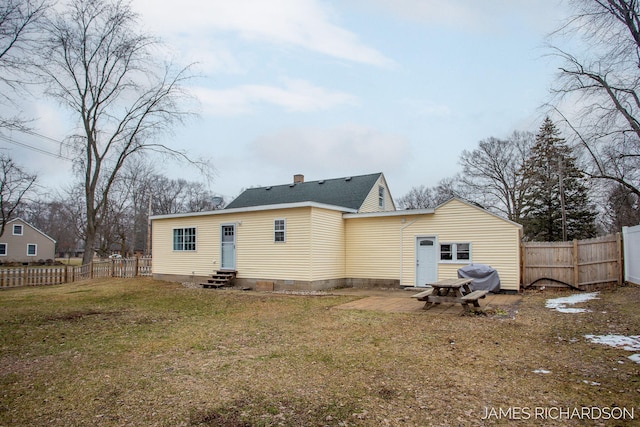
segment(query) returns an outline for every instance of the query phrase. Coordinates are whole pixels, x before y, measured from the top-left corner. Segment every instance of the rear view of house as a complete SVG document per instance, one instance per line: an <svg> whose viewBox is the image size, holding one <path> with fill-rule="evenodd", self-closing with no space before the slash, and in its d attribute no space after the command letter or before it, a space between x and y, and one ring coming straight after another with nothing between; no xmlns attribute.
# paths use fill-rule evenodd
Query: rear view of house
<svg viewBox="0 0 640 427"><path fill-rule="evenodd" d="M240 286L253 287L260 283L269 283L275 289L324 289L342 286L424 286L429 282L454 277L460 267L473 263L489 264L499 272L503 290L517 291L520 285L519 252L521 226L460 200L454 199L432 209L410 210L396 210L384 174L365 175L306 182L297 174L291 184L253 188L244 192L223 210L152 217L153 273L156 278L183 281L201 281L217 271L233 271Z"/></svg>
<svg viewBox="0 0 640 427"><path fill-rule="evenodd" d="M0 262L4 263L11 262L17 262L24 263L37 262L41 260L55 259L55 249L56 241L44 233L20 218L16 218L7 222L4 232L0 237Z"/></svg>

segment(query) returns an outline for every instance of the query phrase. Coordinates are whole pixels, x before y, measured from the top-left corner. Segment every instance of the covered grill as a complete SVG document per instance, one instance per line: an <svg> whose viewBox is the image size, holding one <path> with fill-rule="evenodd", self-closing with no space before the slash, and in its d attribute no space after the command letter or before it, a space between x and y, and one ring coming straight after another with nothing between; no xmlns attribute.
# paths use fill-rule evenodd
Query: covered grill
<svg viewBox="0 0 640 427"><path fill-rule="evenodd" d="M497 293L500 292L500 279L497 271L488 265L480 264L470 264L466 266L458 269L458 278L469 278L473 279L471 286L471 290L487 290L493 293Z"/></svg>

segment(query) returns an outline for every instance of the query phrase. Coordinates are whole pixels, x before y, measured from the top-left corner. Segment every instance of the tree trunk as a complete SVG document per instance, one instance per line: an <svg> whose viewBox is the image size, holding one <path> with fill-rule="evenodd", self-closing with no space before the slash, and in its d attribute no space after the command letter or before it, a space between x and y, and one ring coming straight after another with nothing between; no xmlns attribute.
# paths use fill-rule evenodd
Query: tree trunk
<svg viewBox="0 0 640 427"><path fill-rule="evenodd" d="M84 252L82 262L83 265L89 264L93 259L95 252L95 242L97 233L97 229L95 219L95 211L92 206L87 205L87 215L85 236L84 243Z"/></svg>

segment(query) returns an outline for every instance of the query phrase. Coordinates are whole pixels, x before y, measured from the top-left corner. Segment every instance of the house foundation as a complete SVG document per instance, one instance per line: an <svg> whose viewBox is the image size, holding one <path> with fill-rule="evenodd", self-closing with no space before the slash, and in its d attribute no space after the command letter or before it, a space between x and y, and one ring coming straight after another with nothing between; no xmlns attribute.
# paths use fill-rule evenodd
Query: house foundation
<svg viewBox="0 0 640 427"><path fill-rule="evenodd" d="M395 279L350 278L330 279L311 281L307 281L280 279L248 278L236 277L234 287L242 289L250 289L260 291L284 291L288 290L299 291L317 291L340 288L400 288L400 281ZM208 276L184 275L158 274L153 274L154 279L174 282L199 284L207 282Z"/></svg>

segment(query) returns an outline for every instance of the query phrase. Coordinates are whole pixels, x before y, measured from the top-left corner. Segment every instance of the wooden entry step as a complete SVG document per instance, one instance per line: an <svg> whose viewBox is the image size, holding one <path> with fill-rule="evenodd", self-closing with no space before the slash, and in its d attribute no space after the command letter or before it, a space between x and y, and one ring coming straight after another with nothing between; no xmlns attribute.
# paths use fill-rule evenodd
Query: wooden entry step
<svg viewBox="0 0 640 427"><path fill-rule="evenodd" d="M214 288L233 287L237 273L236 271L223 270L219 270L209 278L206 283L202 283L201 286L204 288Z"/></svg>

